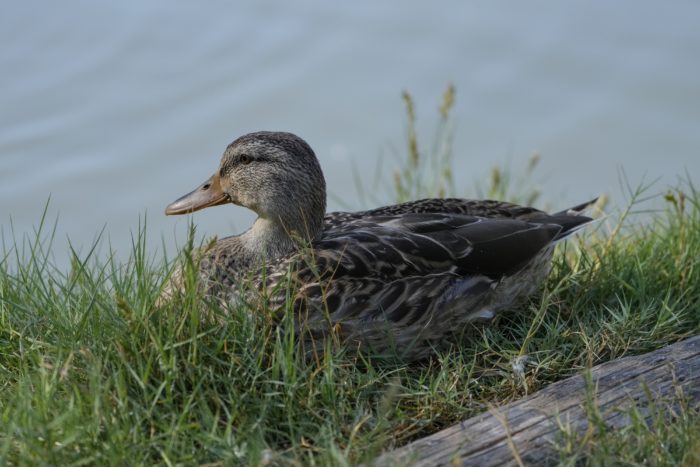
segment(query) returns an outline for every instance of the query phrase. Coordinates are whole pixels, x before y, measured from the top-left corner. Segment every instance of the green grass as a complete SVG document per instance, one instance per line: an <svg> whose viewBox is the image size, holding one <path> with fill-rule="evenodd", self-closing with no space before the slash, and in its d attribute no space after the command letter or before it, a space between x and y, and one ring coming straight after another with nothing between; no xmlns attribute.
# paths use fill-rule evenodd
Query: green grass
<svg viewBox="0 0 700 467"><path fill-rule="evenodd" d="M640 193L632 193L628 209L608 217L559 249L550 278L542 294L515 310L499 316L492 325L470 328L446 351L419 365L380 365L334 350L317 360L307 361L297 351L289 321L275 327L267 314L237 308L228 314L198 297L193 287L174 303L160 309L154 305L172 262L159 262L145 247L146 228L138 227L130 259L124 262L96 256L96 248L81 256L74 253L71 270L65 273L53 266L52 228L44 225L33 237L6 240L0 263L0 462L21 465L145 465L158 464L269 465L353 465L370 460L383 449L407 443L483 411L486 406L503 404L606 360L653 350L700 332L700 196L689 180L670 192L660 212L637 215L633 211L660 200L640 202ZM648 425L638 415L630 428L616 433L595 432L582 441L563 430L559 449L562 465L583 460L595 465L693 462L699 461L700 413L688 404L663 424L658 416ZM439 171L429 184L437 190L452 190L446 171ZM512 361L526 355L524 374L514 374ZM404 184L399 196L414 195L415 172L413 182ZM422 157L416 142L416 172ZM396 183L407 180L400 170Z"/></svg>

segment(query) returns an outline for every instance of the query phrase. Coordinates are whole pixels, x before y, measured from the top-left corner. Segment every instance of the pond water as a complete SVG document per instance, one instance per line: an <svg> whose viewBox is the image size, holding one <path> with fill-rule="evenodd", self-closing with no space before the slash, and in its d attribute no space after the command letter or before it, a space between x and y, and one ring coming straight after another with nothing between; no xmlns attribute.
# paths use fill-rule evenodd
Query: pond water
<svg viewBox="0 0 700 467"><path fill-rule="evenodd" d="M301 135L314 147L328 179L331 196L328 209L369 207L350 176L353 170L372 178L381 157L386 187L379 186L372 199L391 202L391 172L404 147L406 120L400 92L408 89L416 100L419 133L428 146L442 91L452 82L458 91L453 116L455 171L458 191L467 195L495 164L522 167L535 150L543 156L537 179L544 203L555 208L607 192L616 203L624 203L618 178L621 166L632 183L661 178L652 191L663 191L687 170L693 178L700 168L700 2L689 0L662 4L650 1L588 2L405 2L229 2L139 1L101 2L70 0L59 2L29 0L4 4L0 27L0 225L5 242L33 231L50 196L49 219L58 218L56 249L61 255L68 239L83 252L103 227L118 257L125 256L141 217L146 213L152 245L183 243L188 218L166 218L162 213L166 204L198 185L216 169L223 148L240 134L261 129L287 130ZM243 231L254 217L242 208L222 207L194 214L200 233L224 235Z"/></svg>

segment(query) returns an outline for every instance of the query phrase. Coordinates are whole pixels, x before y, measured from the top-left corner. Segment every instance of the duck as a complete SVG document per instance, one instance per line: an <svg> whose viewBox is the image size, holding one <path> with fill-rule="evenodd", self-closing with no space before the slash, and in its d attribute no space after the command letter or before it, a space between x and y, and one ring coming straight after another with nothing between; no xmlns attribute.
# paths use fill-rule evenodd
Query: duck
<svg viewBox="0 0 700 467"><path fill-rule="evenodd" d="M288 313L293 313L294 329L303 352L317 355L325 349L330 338L344 348L374 356L389 356L408 362L424 359L440 349L470 323L490 320L500 312L514 307L538 291L549 273L554 246L593 221L583 214L597 199L552 214L530 207L500 201L451 198L422 199L363 211L326 213L326 182L318 159L308 143L291 132L261 131L242 135L226 147L216 172L197 188L166 206L165 215L183 215L214 206L233 204L250 209L258 215L251 227L241 234L212 241L197 251L195 264L198 287L204 295L226 305L250 303L253 297L264 297L266 305L280 321ZM184 287L182 266L174 272L161 291L160 303L171 302Z"/></svg>

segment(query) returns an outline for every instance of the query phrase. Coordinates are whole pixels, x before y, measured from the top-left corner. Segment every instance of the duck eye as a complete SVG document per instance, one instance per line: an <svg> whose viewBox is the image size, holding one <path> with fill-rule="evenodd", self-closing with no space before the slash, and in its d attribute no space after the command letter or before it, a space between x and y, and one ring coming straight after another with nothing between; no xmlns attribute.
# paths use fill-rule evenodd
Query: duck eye
<svg viewBox="0 0 700 467"><path fill-rule="evenodd" d="M239 162L242 164L246 164L250 163L252 159L246 154L241 154L239 158Z"/></svg>

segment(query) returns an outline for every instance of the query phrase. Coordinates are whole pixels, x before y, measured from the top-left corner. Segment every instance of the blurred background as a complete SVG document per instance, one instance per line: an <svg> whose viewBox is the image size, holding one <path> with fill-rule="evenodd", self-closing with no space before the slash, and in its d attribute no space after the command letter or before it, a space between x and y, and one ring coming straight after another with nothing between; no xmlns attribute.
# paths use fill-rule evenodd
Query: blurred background
<svg viewBox="0 0 700 467"><path fill-rule="evenodd" d="M472 194L495 164L520 169L535 151L542 156L535 178L542 193L541 205L560 208L605 192L617 206L625 202L618 177L622 167L632 184L659 179L651 191L661 193L687 172L696 180L700 162L700 3L694 0L594 2L445 1L441 2L229 2L139 1L101 2L71 0L6 2L0 20L0 223L5 244L34 231L50 196L48 220L59 218L55 248L59 264L68 241L83 252L103 228L117 257L126 257L140 220L146 214L151 244L173 246L185 240L188 217L165 218L163 207L213 174L225 146L239 135L260 129L293 131L313 146L327 177L330 194L329 210L370 208L368 204L392 202L392 175L406 151L406 117L400 92L407 89L415 100L420 141L428 150L442 93L449 82L455 84L457 99L452 118L455 185L459 194ZM199 234L227 235L244 231L255 216L241 208L226 206L194 214ZM352 172L360 173L372 197L360 197ZM380 184L373 183L379 162Z"/></svg>

